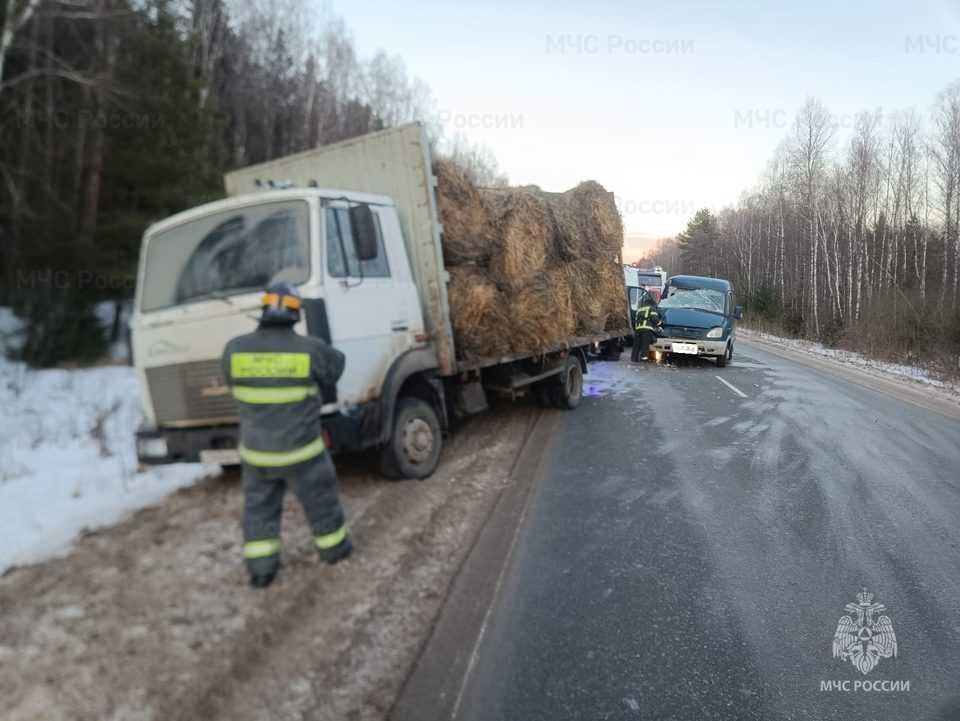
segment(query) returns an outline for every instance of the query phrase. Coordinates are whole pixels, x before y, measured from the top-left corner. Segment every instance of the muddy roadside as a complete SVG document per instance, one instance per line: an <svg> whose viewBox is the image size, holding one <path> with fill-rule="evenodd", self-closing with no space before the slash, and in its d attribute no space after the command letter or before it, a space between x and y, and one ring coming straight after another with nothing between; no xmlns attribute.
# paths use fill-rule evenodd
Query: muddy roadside
<svg viewBox="0 0 960 721"><path fill-rule="evenodd" d="M250 590L240 560L241 491L236 478L216 477L172 496L161 506L143 510L122 523L84 536L68 556L9 571L0 579L0 719L92 719L376 719L383 718L410 669L454 575L503 486L539 412L520 403L498 407L467 422L447 444L438 472L427 481L394 483L381 480L370 463L356 458L339 464L343 497L358 551L342 568L319 565L300 509L289 495L284 516L284 566L277 584L262 592Z"/></svg>

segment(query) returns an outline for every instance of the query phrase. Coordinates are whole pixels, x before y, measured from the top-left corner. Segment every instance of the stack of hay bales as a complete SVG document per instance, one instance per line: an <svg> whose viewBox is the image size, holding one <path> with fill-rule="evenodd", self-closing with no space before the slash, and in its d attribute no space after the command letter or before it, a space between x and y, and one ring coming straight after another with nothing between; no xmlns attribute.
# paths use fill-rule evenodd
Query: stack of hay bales
<svg viewBox="0 0 960 721"><path fill-rule="evenodd" d="M438 183L436 194L439 217L444 229L443 253L450 278L448 294L458 353L464 359L542 352L572 338L628 328L626 299L620 253L623 239L622 221L610 193L596 182L585 182L564 193L546 193L534 186L505 189L476 188L462 168L448 161L438 160L433 164Z"/></svg>

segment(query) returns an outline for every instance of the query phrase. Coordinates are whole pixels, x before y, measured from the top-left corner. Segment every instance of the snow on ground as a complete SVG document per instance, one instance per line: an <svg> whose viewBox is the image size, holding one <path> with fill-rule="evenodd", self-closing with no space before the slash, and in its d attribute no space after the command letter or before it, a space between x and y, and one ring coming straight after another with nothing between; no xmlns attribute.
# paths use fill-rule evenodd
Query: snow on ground
<svg viewBox="0 0 960 721"><path fill-rule="evenodd" d="M739 328L738 333L748 338L755 338L778 344L798 351L829 358L846 363L876 370L888 375L902 378L955 393L960 394L960 385L946 383L931 376L929 372L917 367L878 361L854 352L829 347L810 341L784 338L768 333Z"/></svg>
<svg viewBox="0 0 960 721"><path fill-rule="evenodd" d="M120 322L120 338L109 345L108 354L112 361L129 362L129 348L126 338L133 305L129 302L122 303ZM113 325L116 311L116 304L112 301L98 302L94 307L94 312L107 337Z"/></svg>
<svg viewBox="0 0 960 721"><path fill-rule="evenodd" d="M0 307L0 359L3 358L8 350L16 350L18 345L18 336L23 324L21 320L15 316L10 308Z"/></svg>
<svg viewBox="0 0 960 721"><path fill-rule="evenodd" d="M77 370L30 370L24 364L7 360L0 353L0 572L13 565L34 562L69 549L71 540L83 531L115 522L134 509L158 502L171 492L219 470L216 466L177 464L139 472L133 435L143 420L138 383L133 368L116 366ZM8 309L0 309L0 344L18 325Z"/></svg>

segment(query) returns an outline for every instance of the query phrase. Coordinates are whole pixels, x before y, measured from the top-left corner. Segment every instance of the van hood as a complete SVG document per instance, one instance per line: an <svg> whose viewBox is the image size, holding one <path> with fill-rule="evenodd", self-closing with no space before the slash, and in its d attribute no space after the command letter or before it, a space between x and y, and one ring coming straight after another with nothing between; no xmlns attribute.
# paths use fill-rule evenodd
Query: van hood
<svg viewBox="0 0 960 721"><path fill-rule="evenodd" d="M725 317L718 314L687 308L674 307L674 308L660 308L661 317L664 326L680 326L706 329L724 325Z"/></svg>

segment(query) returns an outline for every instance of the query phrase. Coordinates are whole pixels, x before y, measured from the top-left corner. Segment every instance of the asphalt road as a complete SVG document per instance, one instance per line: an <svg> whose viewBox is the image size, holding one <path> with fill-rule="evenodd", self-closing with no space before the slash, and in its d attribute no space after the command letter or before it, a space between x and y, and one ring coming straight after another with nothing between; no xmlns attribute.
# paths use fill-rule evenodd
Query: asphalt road
<svg viewBox="0 0 960 721"><path fill-rule="evenodd" d="M444 613L392 717L455 718L463 721L597 719L728 719L957 720L960 712L960 420L740 342L734 362L723 370L706 361L685 366L619 363L596 364L587 380L588 396L576 413L548 413L553 430L538 452L528 500L508 506L514 528L493 528L502 548L497 572L462 572L453 594L462 600ZM832 640L840 618L865 586L884 607L897 638L897 657L883 658L865 675L832 653ZM482 610L470 598L490 597Z"/></svg>

